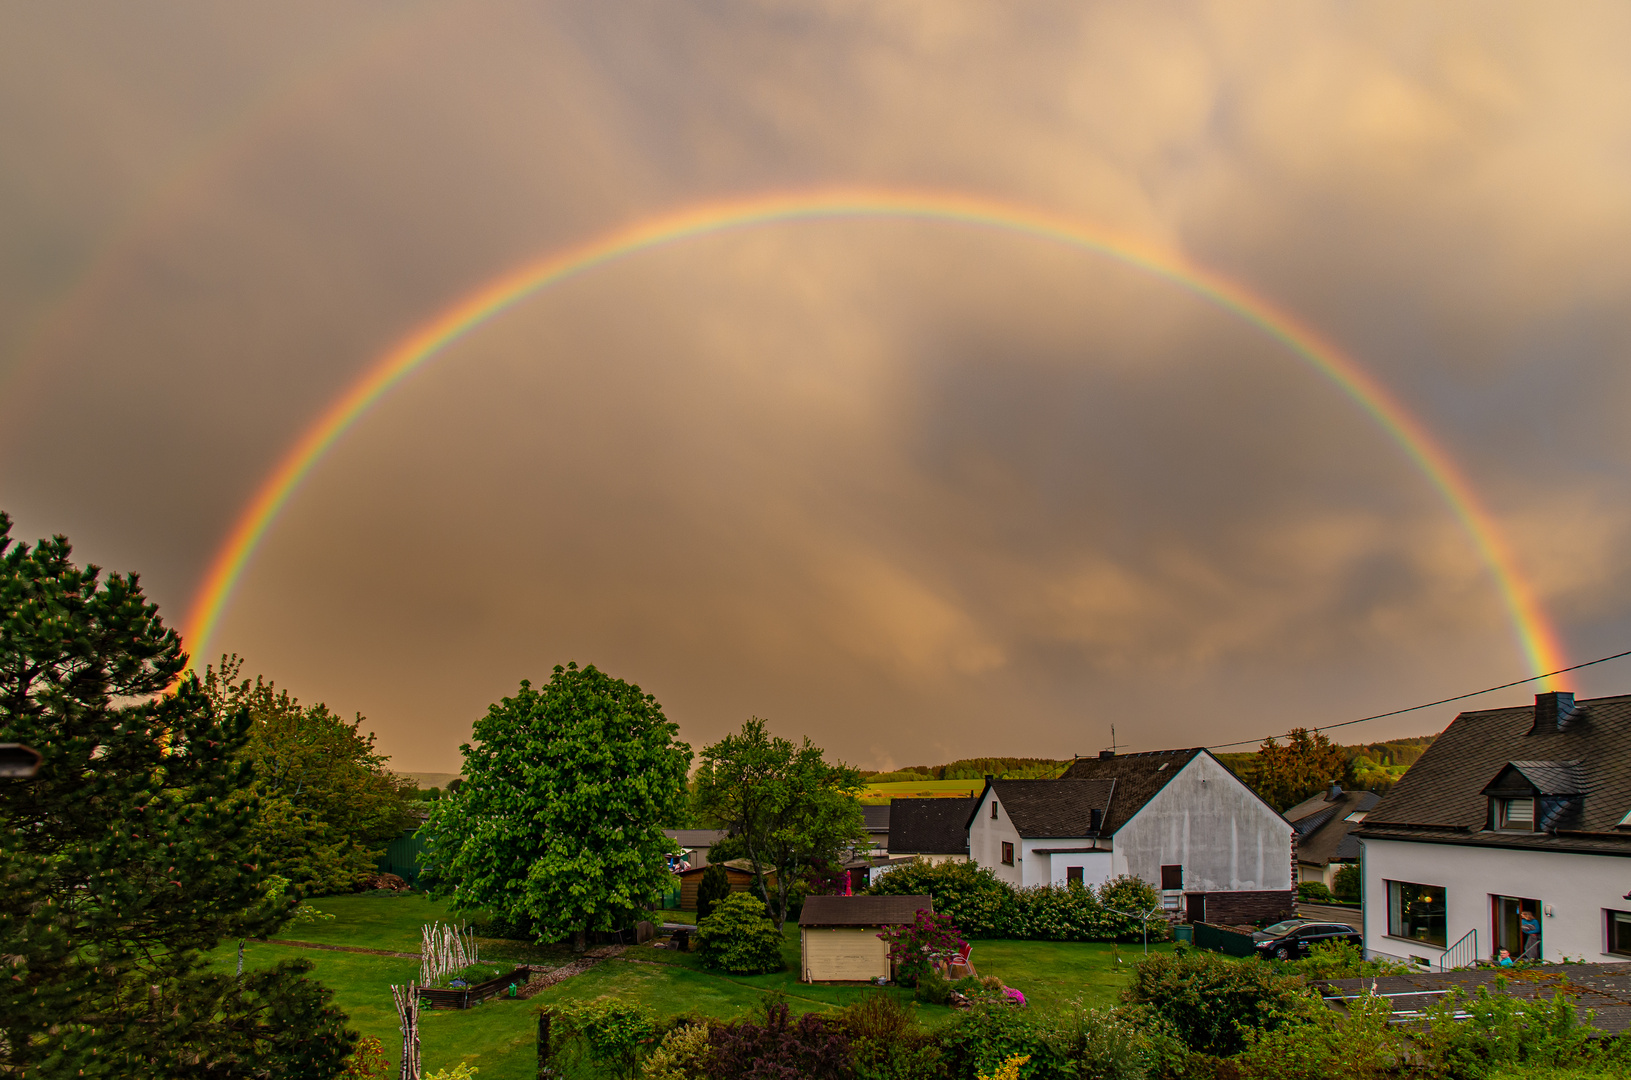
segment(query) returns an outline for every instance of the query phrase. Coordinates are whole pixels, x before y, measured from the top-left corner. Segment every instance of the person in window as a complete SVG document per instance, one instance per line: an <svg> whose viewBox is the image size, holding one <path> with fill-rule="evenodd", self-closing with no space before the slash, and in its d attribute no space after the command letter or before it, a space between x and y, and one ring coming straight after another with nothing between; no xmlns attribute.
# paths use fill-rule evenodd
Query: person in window
<svg viewBox="0 0 1631 1080"><path fill-rule="evenodd" d="M1497 962L1498 966L1506 967L1510 967L1514 966L1514 961L1509 951L1503 948L1499 952Z"/></svg>
<svg viewBox="0 0 1631 1080"><path fill-rule="evenodd" d="M1523 941L1523 949L1522 956L1526 959L1538 959L1538 954L1541 930L1541 923L1529 909L1520 909L1520 915L1519 926Z"/></svg>

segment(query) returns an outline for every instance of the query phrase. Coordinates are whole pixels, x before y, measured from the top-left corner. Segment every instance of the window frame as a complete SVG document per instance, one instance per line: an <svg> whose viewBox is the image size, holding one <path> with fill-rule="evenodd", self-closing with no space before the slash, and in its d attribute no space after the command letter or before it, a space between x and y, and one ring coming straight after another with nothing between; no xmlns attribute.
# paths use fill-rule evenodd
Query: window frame
<svg viewBox="0 0 1631 1080"><path fill-rule="evenodd" d="M1002 865L1009 866L1015 865L1015 860L1014 843L1007 841L1001 841L1001 861Z"/></svg>
<svg viewBox="0 0 1631 1080"><path fill-rule="evenodd" d="M1605 945L1604 952L1610 955L1631 957L1631 911L1623 911L1615 909L1604 909L1605 919ZM1615 932L1617 922L1624 927L1624 938L1623 947L1615 948L1618 937ZM1621 916L1624 920L1617 920L1615 916Z"/></svg>
<svg viewBox="0 0 1631 1080"><path fill-rule="evenodd" d="M1536 831L1535 821L1537 800L1532 797L1512 796L1514 797L1497 796L1492 798L1493 805L1492 812L1494 831L1532 833ZM1511 810L1514 803L1527 803L1528 815L1526 819L1520 819L1520 824L1514 824Z"/></svg>
<svg viewBox="0 0 1631 1080"><path fill-rule="evenodd" d="M1387 898L1387 936L1442 949L1448 948L1447 889L1441 885L1384 879L1384 891ZM1434 903L1431 895L1438 894L1439 914L1423 913L1421 920L1427 926L1419 927L1415 925L1418 917L1409 914L1409 908L1418 903L1429 905ZM1417 932L1423 930L1432 935L1435 921L1437 939Z"/></svg>

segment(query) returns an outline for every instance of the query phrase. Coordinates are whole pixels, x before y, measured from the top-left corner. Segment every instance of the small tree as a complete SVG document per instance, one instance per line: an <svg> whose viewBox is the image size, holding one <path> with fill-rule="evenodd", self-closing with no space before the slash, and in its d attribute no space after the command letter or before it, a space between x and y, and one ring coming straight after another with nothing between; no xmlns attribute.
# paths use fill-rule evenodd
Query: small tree
<svg viewBox="0 0 1631 1080"><path fill-rule="evenodd" d="M864 785L858 771L842 764L827 764L820 749L806 738L801 746L769 735L764 720L752 718L735 734L704 749L696 780L696 800L701 813L732 834L710 851L710 860L746 855L754 865L776 871L776 889L773 897L765 873L756 872L756 887L780 930L786 918L792 891L808 869L825 862L841 862L841 854L867 836L858 795Z"/></svg>
<svg viewBox="0 0 1631 1080"><path fill-rule="evenodd" d="M889 956L894 968L896 981L907 986L916 986L920 980L934 971L936 959L949 956L967 945L948 916L918 909L913 922L882 930L877 936L889 945Z"/></svg>
<svg viewBox="0 0 1631 1080"><path fill-rule="evenodd" d="M703 872L698 888L697 897L697 918L699 923L711 914L717 903L731 894L729 876L724 866L719 864L710 864Z"/></svg>
<svg viewBox="0 0 1631 1080"><path fill-rule="evenodd" d="M683 805L691 752L654 697L591 666L581 669L557 666L549 683L539 690L524 680L517 694L493 705L474 728L475 743L463 745L463 781L434 803L421 835L429 835L425 881L430 887L451 890L456 911L488 910L518 924L530 922L540 940L553 941L571 935L582 949L588 932L624 929L644 906L667 889L670 844L661 827Z"/></svg>
<svg viewBox="0 0 1631 1080"><path fill-rule="evenodd" d="M1349 863L1342 866L1334 876L1332 894L1339 901L1347 903L1359 903L1361 893L1362 871L1359 863Z"/></svg>
<svg viewBox="0 0 1631 1080"><path fill-rule="evenodd" d="M699 922L697 937L703 962L736 974L754 974L782 970L785 965L782 956L782 933L766 915L762 901L747 893L735 893L721 901L707 918Z"/></svg>
<svg viewBox="0 0 1631 1080"><path fill-rule="evenodd" d="M1248 781L1261 797L1279 811L1284 811L1324 789L1331 783L1351 780L1351 767L1345 749L1330 742L1324 734L1299 728L1289 734L1283 746L1271 737L1262 744L1248 770Z"/></svg>

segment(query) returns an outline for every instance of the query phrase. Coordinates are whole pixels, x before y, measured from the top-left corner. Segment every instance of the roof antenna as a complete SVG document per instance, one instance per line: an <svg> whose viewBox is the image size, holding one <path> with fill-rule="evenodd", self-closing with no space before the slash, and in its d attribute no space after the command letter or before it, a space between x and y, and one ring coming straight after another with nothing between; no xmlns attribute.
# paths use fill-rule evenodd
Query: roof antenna
<svg viewBox="0 0 1631 1080"><path fill-rule="evenodd" d="M1112 725L1112 745L1111 749L1113 754L1117 752L1115 729L1114 725Z"/></svg>

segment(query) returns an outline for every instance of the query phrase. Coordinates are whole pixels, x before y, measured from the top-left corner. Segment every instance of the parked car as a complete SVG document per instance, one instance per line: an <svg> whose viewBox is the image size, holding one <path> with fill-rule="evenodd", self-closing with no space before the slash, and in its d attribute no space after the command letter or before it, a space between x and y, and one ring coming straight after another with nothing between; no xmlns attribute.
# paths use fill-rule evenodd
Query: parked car
<svg viewBox="0 0 1631 1080"><path fill-rule="evenodd" d="M1341 941L1363 948L1362 934L1354 927L1344 924L1314 922L1300 919L1291 919L1274 924L1252 934L1259 955L1272 956L1281 960L1289 960L1307 956L1313 945L1329 941Z"/></svg>

